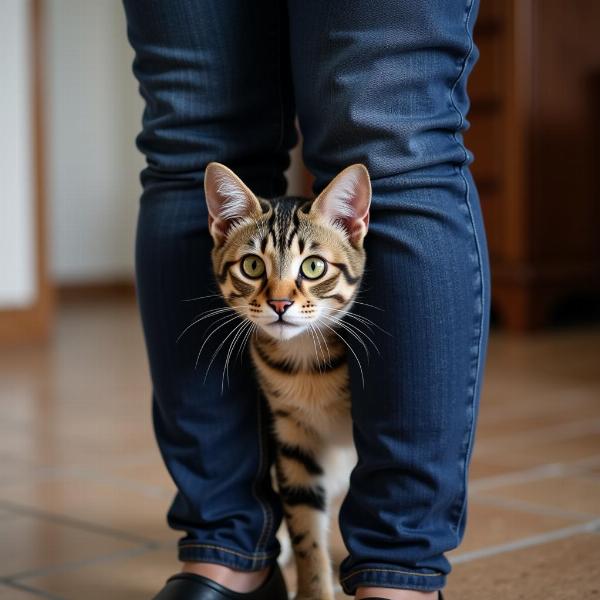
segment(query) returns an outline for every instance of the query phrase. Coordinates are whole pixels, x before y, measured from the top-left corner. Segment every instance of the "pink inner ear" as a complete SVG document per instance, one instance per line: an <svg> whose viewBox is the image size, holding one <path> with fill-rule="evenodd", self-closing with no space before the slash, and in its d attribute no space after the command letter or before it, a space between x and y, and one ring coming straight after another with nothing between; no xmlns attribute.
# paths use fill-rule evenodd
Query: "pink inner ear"
<svg viewBox="0 0 600 600"><path fill-rule="evenodd" d="M205 197L209 213L208 220L209 229L212 235L220 242L234 223L238 220L255 213L260 213L260 205L250 190L230 169L217 163L210 163L207 167L205 174Z"/></svg>
<svg viewBox="0 0 600 600"><path fill-rule="evenodd" d="M332 222L339 222L346 230L350 239L354 242L360 239L366 232L369 222L369 210L371 194L370 180L366 168L361 165L353 165L340 173L329 185L322 194L315 202L315 209Z"/></svg>

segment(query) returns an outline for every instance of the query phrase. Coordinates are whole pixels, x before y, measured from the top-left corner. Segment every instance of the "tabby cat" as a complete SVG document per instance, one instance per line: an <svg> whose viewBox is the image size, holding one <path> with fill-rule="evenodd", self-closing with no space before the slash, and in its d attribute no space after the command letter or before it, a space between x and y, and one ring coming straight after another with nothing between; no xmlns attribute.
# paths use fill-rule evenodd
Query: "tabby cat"
<svg viewBox="0 0 600 600"><path fill-rule="evenodd" d="M268 200L257 197L228 167L212 162L206 169L205 187L210 232L214 241L212 259L215 276L225 301L244 321L235 337L250 339L250 349L259 384L271 407L277 448L275 467L277 482L297 568L297 600L330 600L334 597L330 560L327 547L328 509L332 498L348 481L349 471L355 461L351 432L350 399L347 348L342 332L362 341L364 334L359 325L368 321L348 312L357 294L365 262L363 242L368 227L371 186L367 169L358 163L343 170L316 199L285 197Z"/></svg>

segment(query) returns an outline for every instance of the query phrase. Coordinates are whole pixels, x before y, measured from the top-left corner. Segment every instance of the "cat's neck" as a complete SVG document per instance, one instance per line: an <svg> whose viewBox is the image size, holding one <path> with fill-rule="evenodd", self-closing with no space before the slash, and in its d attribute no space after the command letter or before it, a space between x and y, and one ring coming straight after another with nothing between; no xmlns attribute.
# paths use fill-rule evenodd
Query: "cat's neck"
<svg viewBox="0 0 600 600"><path fill-rule="evenodd" d="M259 332L255 338L255 343L262 348L268 349L270 354L278 356L280 360L285 361L301 366L313 365L317 362L325 364L331 361L333 357L338 357L343 350L342 342L333 332L318 330L308 330L290 339L280 340Z"/></svg>

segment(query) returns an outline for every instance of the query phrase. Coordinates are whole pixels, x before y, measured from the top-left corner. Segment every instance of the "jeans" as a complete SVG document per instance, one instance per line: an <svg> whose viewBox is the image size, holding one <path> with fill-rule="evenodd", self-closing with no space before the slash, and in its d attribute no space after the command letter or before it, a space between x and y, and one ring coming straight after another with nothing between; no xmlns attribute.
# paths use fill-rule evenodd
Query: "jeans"
<svg viewBox="0 0 600 600"><path fill-rule="evenodd" d="M367 269L356 311L379 324L370 335L382 354L367 358L359 345L356 349L364 371L364 387L359 369L351 363L353 432L358 458L339 518L348 555L341 565L340 581L349 595L361 584L431 591L442 588L451 566L443 554L460 544L466 524L466 489L487 339L490 292L486 244L477 193L468 168L471 157L460 135L467 125L467 77L478 55L471 36L478 6L475 0L302 0L145 0L125 0L129 39L135 51L134 71L146 104L138 146L146 156L136 246L137 286L153 385L153 417L158 445L179 491L167 516L171 527L186 532L178 547L180 560L214 562L242 570L257 570L275 562L279 549L275 534L282 517L281 503L271 486L270 467L273 456L268 410L257 389L247 356L230 364L229 382L223 380L224 353L209 362L228 328L209 337L216 324L201 319L177 341L180 333L205 309L219 306L209 260L211 244L203 195L203 171L210 160L227 164L258 194L267 197L284 194L288 151L296 143L295 114L304 137L304 161L314 176L317 193L343 168L358 161L366 165L372 178L373 198L367 243Z"/></svg>

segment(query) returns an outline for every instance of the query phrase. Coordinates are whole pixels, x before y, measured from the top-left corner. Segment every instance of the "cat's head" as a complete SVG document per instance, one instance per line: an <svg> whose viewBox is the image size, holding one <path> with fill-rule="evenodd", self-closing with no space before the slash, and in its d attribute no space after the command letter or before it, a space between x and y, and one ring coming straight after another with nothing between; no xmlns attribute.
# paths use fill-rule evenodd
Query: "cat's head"
<svg viewBox="0 0 600 600"><path fill-rule="evenodd" d="M254 323L269 336L281 340L289 339L314 327L328 329L349 309L356 295L364 269L365 257L363 242L368 227L371 186L367 169L361 164L352 165L341 172L316 199L282 197L271 201L258 198L230 169L218 163L210 163L205 172L205 192L209 215L209 229L214 241L212 260L216 279L225 301L241 315Z"/></svg>

